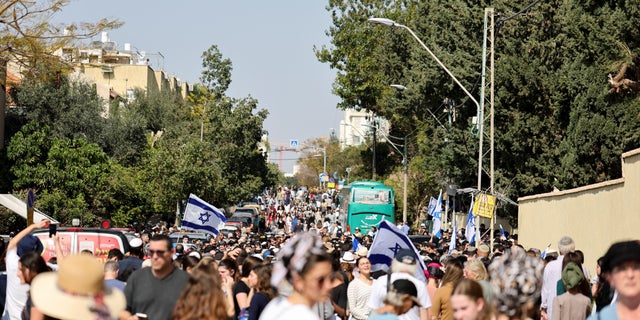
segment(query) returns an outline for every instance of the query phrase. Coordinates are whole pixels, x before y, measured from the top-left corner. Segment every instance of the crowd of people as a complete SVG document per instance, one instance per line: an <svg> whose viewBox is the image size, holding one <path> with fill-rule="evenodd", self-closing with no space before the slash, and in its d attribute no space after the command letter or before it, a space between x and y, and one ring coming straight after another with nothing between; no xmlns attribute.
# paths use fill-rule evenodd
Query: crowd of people
<svg viewBox="0 0 640 320"><path fill-rule="evenodd" d="M407 248L396 251L387 271L374 270L369 252L378 230L348 230L339 219L339 195L317 190L281 187L269 191L260 198L264 214L252 224L227 234L220 233L206 241L182 238L175 244L168 234L179 229L160 226L139 234L129 241L129 252L112 249L104 262L99 261L89 250L73 255L63 255L57 235L52 237L58 254L52 261L43 261L41 241L32 234L35 229L46 227L47 221L37 222L15 235L4 248L6 276L4 303L3 319L255 319L276 320L299 319L343 320L384 319L436 320L463 319L640 319L640 243L636 240L614 243L598 262L597 274L591 277L581 252L569 236L558 240L557 251L526 248L513 235L507 239L497 238L492 251L486 238L470 244L460 231L455 247L450 248L446 238L416 244L415 250ZM403 233L429 234L423 225L410 226L401 222L397 227Z"/></svg>

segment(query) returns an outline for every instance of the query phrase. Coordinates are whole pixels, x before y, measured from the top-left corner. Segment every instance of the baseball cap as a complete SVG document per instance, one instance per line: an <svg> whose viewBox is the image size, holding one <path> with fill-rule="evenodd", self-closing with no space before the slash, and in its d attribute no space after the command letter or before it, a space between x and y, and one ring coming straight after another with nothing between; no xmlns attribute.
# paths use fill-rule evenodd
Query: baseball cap
<svg viewBox="0 0 640 320"><path fill-rule="evenodd" d="M402 249L397 252L397 253L395 257L395 260L402 263L412 265L416 264L416 258L415 254L412 250L408 249Z"/></svg>
<svg viewBox="0 0 640 320"><path fill-rule="evenodd" d="M17 253L20 257L25 254L32 251L39 253L43 253L42 252L44 248L42 243L39 238L33 235L29 234L24 237L18 242L17 249Z"/></svg>
<svg viewBox="0 0 640 320"><path fill-rule="evenodd" d="M417 297L417 289L413 282L407 279L397 279L392 284L392 290L400 294L407 294L412 301L420 308L421 305Z"/></svg>

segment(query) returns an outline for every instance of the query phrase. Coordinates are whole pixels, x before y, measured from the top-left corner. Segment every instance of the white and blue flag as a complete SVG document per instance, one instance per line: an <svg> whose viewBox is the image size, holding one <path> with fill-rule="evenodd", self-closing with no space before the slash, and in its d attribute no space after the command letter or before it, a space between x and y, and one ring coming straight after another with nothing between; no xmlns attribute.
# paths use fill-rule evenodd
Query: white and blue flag
<svg viewBox="0 0 640 320"><path fill-rule="evenodd" d="M470 244L474 242L476 237L475 228L476 224L475 223L475 218L473 214L474 198L472 194L472 200L468 214L467 221L465 229L465 237L466 239Z"/></svg>
<svg viewBox="0 0 640 320"><path fill-rule="evenodd" d="M499 227L500 227L501 238L502 240L506 240L507 238L504 230L502 225L500 223Z"/></svg>
<svg viewBox="0 0 640 320"><path fill-rule="evenodd" d="M437 203L437 199L430 197L430 200L428 205L426 211L428 215L433 215L433 212L435 208Z"/></svg>
<svg viewBox="0 0 640 320"><path fill-rule="evenodd" d="M408 237L403 233L394 225L383 219L378 228L378 231L373 240L368 257L371 263L371 271L388 270L393 260L398 252L403 249L409 249L413 251L418 265L415 276L417 278L426 281L424 271L426 268L422 259L415 247Z"/></svg>
<svg viewBox="0 0 640 320"><path fill-rule="evenodd" d="M226 221L226 218L221 210L192 194L190 194L185 210L182 222L182 228L191 230L204 232L213 235L218 235L220 229Z"/></svg>
<svg viewBox="0 0 640 320"><path fill-rule="evenodd" d="M432 232L436 237L440 239L441 238L442 212L442 190L440 190L440 193L435 207L432 214L433 218L433 232Z"/></svg>

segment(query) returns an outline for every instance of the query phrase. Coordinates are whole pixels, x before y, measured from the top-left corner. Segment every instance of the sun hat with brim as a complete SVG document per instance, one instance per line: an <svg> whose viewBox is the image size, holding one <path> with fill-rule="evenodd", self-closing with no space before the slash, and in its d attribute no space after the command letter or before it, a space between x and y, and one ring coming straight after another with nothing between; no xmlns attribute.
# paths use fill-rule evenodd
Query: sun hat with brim
<svg viewBox="0 0 640 320"><path fill-rule="evenodd" d="M346 252L344 252L343 256L340 258L340 262L344 263L348 263L352 264L355 263L356 259L355 255L352 252L348 251Z"/></svg>
<svg viewBox="0 0 640 320"><path fill-rule="evenodd" d="M362 257L366 257L368 254L368 249L364 246L359 246L355 253L357 256Z"/></svg>
<svg viewBox="0 0 640 320"><path fill-rule="evenodd" d="M613 271L614 268L625 262L630 261L640 261L640 241L636 240L630 241L624 241L615 243L610 247L606 253L603 258L602 268L602 272L607 273Z"/></svg>
<svg viewBox="0 0 640 320"><path fill-rule="evenodd" d="M104 286L104 273L102 264L94 257L86 255L74 255L63 258L59 263L59 272L48 272L37 275L31 283L31 296L34 306L45 315L66 320L77 320L103 318L117 318L119 313L125 309L126 305L125 295L119 290Z"/></svg>

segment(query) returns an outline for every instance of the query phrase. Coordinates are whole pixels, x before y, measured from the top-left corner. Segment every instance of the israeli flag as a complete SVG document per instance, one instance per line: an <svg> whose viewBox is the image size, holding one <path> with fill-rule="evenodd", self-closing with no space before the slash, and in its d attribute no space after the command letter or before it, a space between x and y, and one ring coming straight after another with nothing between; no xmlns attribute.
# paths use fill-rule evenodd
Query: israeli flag
<svg viewBox="0 0 640 320"><path fill-rule="evenodd" d="M368 257L371 263L371 271L388 270L392 262L399 250L405 249L409 249L414 252L418 267L414 276L422 281L426 281L424 271L426 268L422 259L415 247L408 237L395 226L383 219L378 228L378 231L373 240Z"/></svg>
<svg viewBox="0 0 640 320"><path fill-rule="evenodd" d="M190 194L182 222L182 228L185 229L204 232L213 235L218 235L220 228L226 223L226 218L222 212L217 208L194 195Z"/></svg>
<svg viewBox="0 0 640 320"><path fill-rule="evenodd" d="M433 229L432 233L438 238L440 239L441 237L442 214L442 190L440 190L440 193L435 207L432 214L433 218Z"/></svg>
<svg viewBox="0 0 640 320"><path fill-rule="evenodd" d="M437 199L430 197L430 200L427 208L426 211L428 215L432 215L437 203Z"/></svg>
<svg viewBox="0 0 640 320"><path fill-rule="evenodd" d="M549 244L544 250L541 254L541 258L544 259L546 258L547 254L551 248L551 244Z"/></svg>
<svg viewBox="0 0 640 320"><path fill-rule="evenodd" d="M475 218L473 214L474 198L472 195L472 200L468 214L465 232L465 237L469 243L473 243L475 240L476 233L475 232Z"/></svg>
<svg viewBox="0 0 640 320"><path fill-rule="evenodd" d="M502 240L506 240L507 238L504 230L502 225L500 223L499 227L500 227L501 238Z"/></svg>

